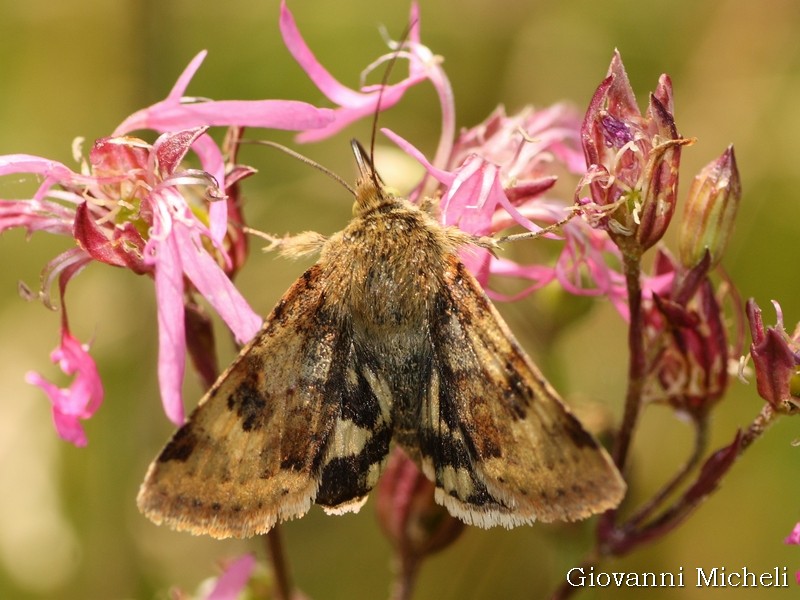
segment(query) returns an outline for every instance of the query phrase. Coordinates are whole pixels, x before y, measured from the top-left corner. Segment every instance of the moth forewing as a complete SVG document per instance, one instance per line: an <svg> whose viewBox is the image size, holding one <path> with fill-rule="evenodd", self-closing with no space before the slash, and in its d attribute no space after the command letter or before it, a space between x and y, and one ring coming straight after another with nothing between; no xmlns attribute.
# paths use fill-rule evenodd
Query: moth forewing
<svg viewBox="0 0 800 600"><path fill-rule="evenodd" d="M277 522L304 515L317 495L319 474L339 407L336 398L327 393L327 386L342 375L336 352L348 343L325 301L325 273L316 265L297 280L268 317L263 328L222 375L150 467L137 499L142 512L157 523L163 522L176 529L222 537L244 537L265 532Z"/></svg>
<svg viewBox="0 0 800 600"><path fill-rule="evenodd" d="M626 487L609 456L568 410L519 345L473 276L455 256L447 257L442 293L431 311L430 324L433 353L432 382L424 405L420 448L423 462L437 485L437 500L463 521L483 527L502 525L508 527L536 521L578 520L618 505Z"/></svg>
<svg viewBox="0 0 800 600"><path fill-rule="evenodd" d="M605 451L581 426L521 349L483 291L456 256L464 243L485 243L451 227L443 227L427 212L386 192L359 146L353 145L361 172L355 195L354 218L344 230L326 239L319 237L320 260L292 286L265 321L263 329L220 378L150 468L139 495L139 508L155 522L217 537L246 536L265 532L278 522L303 515L314 501L333 514L358 510L377 481L392 441L404 447L436 484L436 499L462 521L484 527L583 518L618 505L626 486Z"/></svg>

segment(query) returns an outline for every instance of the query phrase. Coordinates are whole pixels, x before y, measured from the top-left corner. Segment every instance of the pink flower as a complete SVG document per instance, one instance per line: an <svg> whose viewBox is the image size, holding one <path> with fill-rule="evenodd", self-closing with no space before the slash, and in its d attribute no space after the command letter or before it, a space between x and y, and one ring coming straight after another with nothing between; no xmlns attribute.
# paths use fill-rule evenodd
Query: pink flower
<svg viewBox="0 0 800 600"><path fill-rule="evenodd" d="M213 126L244 126L305 131L324 127L333 121L334 113L330 109L318 108L303 102L288 100L264 100L250 101L236 100L214 101L184 95L188 85L205 58L207 51L201 51L189 64L180 76L165 100L138 111L126 118L112 133L112 137L124 136L135 130L150 129L161 133ZM210 174L220 186L224 180L224 162L221 150L209 136L200 136L194 142L192 148L200 158L203 170ZM226 222L226 203L211 204L211 233L215 242L219 242L225 233Z"/></svg>
<svg viewBox="0 0 800 600"><path fill-rule="evenodd" d="M213 588L208 594L204 596L204 600L237 600L246 589L249 580L256 565L256 558L251 554L245 554L229 564L217 580Z"/></svg>
<svg viewBox="0 0 800 600"><path fill-rule="evenodd" d="M59 435L63 439L81 447L87 445L87 437L79 421L90 418L101 405L103 398L103 390L95 363L88 353L88 348L73 337L65 323L62 329L62 342L51 354L52 362L58 364L65 375L74 377L73 382L67 387L61 389L35 372L29 372L26 376L26 381L41 388L51 400L54 424Z"/></svg>
<svg viewBox="0 0 800 600"><path fill-rule="evenodd" d="M118 127L114 136L97 140L79 173L58 162L23 154L0 156L0 175L27 173L43 177L38 190L28 199L0 199L0 233L14 227L72 236L77 245L51 260L43 271L41 297L49 305L53 283L58 279L62 310L62 342L52 357L74 381L69 387L59 388L35 374L27 378L47 392L53 406L57 430L63 438L81 446L87 442L78 421L90 417L102 402L102 388L96 367L86 349L73 337L68 328L63 294L70 279L93 260L154 277L158 306L159 340L158 374L162 400L167 416L178 425L184 418L181 390L187 345L185 306L194 307L193 295L201 294L223 319L241 344L252 338L262 322L229 280L241 265L245 251L240 226L229 228L230 218L240 221L235 184L253 171L232 164L237 132L235 128L227 164L224 152L205 134L209 125L266 126L288 129L305 129L327 125L333 112L296 102L272 101L193 102L181 95L205 54L201 54L190 64L166 100L132 115ZM165 132L152 144L122 134L137 128L152 128ZM204 170L182 168L182 161L191 148L197 153Z"/></svg>

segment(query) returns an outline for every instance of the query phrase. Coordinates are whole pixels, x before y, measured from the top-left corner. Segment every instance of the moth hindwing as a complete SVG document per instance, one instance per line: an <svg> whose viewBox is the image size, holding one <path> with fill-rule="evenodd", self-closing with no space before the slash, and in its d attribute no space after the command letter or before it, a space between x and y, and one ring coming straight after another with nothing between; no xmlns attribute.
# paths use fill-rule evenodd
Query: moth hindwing
<svg viewBox="0 0 800 600"><path fill-rule="evenodd" d="M441 226L433 217L410 202L386 193L360 149L354 145L361 173L357 187L353 219L344 230L328 238L304 236L301 252L319 245L320 259L293 284L264 322L263 328L225 371L150 467L137 499L139 507L152 521L197 534L244 537L266 532L278 522L304 515L315 501L333 514L358 510L377 481L392 442L402 446L436 485L436 500L462 521L482 527L513 526L537 521L576 520L616 507L624 494L625 484L605 451L581 425L529 359L479 285L457 257L458 249L474 239L455 228Z"/></svg>

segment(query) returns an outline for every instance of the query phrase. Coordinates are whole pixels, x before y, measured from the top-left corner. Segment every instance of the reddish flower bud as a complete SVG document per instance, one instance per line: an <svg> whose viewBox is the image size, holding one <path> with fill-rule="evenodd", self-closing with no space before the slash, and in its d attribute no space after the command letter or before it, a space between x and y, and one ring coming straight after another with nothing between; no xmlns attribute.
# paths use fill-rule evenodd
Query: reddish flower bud
<svg viewBox="0 0 800 600"><path fill-rule="evenodd" d="M728 345L722 312L714 294L714 290L707 276L709 261L708 256L689 272L677 272L677 266L671 257L661 251L657 263L662 276L672 270L675 277L671 288L662 295L654 295L651 303L647 303L645 311L646 333L649 347L658 349L651 364L647 395L651 400L666 402L678 410L696 417L702 417L723 395L728 385Z"/></svg>
<svg viewBox="0 0 800 600"><path fill-rule="evenodd" d="M662 237L670 222L675 207L681 146L689 142L678 135L672 113L673 107L671 82L665 74L661 76L657 89L651 96L646 115L641 115L619 54L615 52L606 78L597 89L591 101L581 129L583 147L589 169L581 185L588 184L594 206L585 209L601 216L594 221L608 232L620 247L637 246L640 252L652 246Z"/></svg>
<svg viewBox="0 0 800 600"><path fill-rule="evenodd" d="M764 327L760 308L752 298L747 302L746 310L751 330L752 341L750 354L754 364L758 393L778 411L787 413L800 407L800 324L790 337L784 329L782 312L778 303L773 301L777 314L777 324L773 327Z"/></svg>
<svg viewBox="0 0 800 600"><path fill-rule="evenodd" d="M741 195L741 185L733 149L730 145L721 156L704 167L692 182L680 230L679 249L681 263L688 269L699 263L706 251L710 253L712 267L719 263L731 234Z"/></svg>

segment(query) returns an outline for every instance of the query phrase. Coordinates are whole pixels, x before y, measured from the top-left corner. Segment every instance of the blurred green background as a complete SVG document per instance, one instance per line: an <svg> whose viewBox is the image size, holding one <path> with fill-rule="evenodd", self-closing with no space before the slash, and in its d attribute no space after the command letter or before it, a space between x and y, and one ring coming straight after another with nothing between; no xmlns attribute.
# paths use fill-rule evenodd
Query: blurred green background
<svg viewBox="0 0 800 600"><path fill-rule="evenodd" d="M697 170L734 142L744 189L738 224L724 263L744 298L755 296L773 323L769 299L780 299L790 328L800 317L800 282L797 263L800 112L800 3L790 0L552 2L513 0L421 0L422 40L443 58L455 92L459 126L474 126L501 102L511 111L569 98L583 111L618 46L641 104L663 71L674 79L678 131L699 141L683 152L683 193ZM77 450L56 438L45 396L22 380L29 368L57 375L47 356L58 340L58 315L17 296L17 280L36 288L41 267L69 241L12 231L0 241L0 598L161 598L172 585L191 590L214 572L217 558L261 549L257 541L214 541L156 528L137 513L134 498L145 469L171 432L157 396L155 310L151 280L96 264L71 283L67 298L74 333L82 340L93 339L93 351L106 386L106 403L87 425L89 447ZM324 101L283 47L278 30L278 0L209 2L192 1L0 0L0 154L26 152L71 163L71 140L106 136L129 113L163 98L192 56L205 47L210 53L188 93L218 99L294 98L324 105ZM694 567L763 570L787 566L791 576L800 566L800 548L781 543L800 516L798 421L783 420L743 457L716 494L680 530L628 557L603 565L609 570L675 571L683 565L689 588L648 590L647 598L795 598L796 584L789 589L694 589ZM578 564L592 537L591 526L539 526L508 531L469 529L455 545L424 564L416 598L541 598ZM535 299L500 308L546 373L568 399L591 398L619 416L626 372L625 328L611 307L599 304L586 317L553 338L552 317ZM297 585L314 599L383 598L389 587L390 551L375 522L371 501L358 516L326 517L318 509L283 530ZM269 232L337 231L349 220L351 202L345 192L319 173L267 148L246 148L241 159L261 170L244 188L250 225ZM395 37L405 28L407 2L295 2L289 4L309 45L337 78L355 88L360 70L385 50L377 25L384 24ZM690 429L665 408L647 410L634 446L632 501L645 499L688 453ZM439 130L439 109L431 89L422 85L380 120L427 152L434 150ZM305 266L254 252L238 283L253 307L265 314ZM753 388L733 380L730 393L715 414L711 440L719 447L757 414L761 403ZM349 180L354 172L348 137L369 138L369 123L361 123L335 138L301 150ZM639 598L639 590L586 590L579 598ZM3 181L1 197L33 191L34 182ZM189 406L202 392L191 377L185 389ZM290 143L291 135L266 132L262 136ZM382 141L377 160L393 155Z"/></svg>

